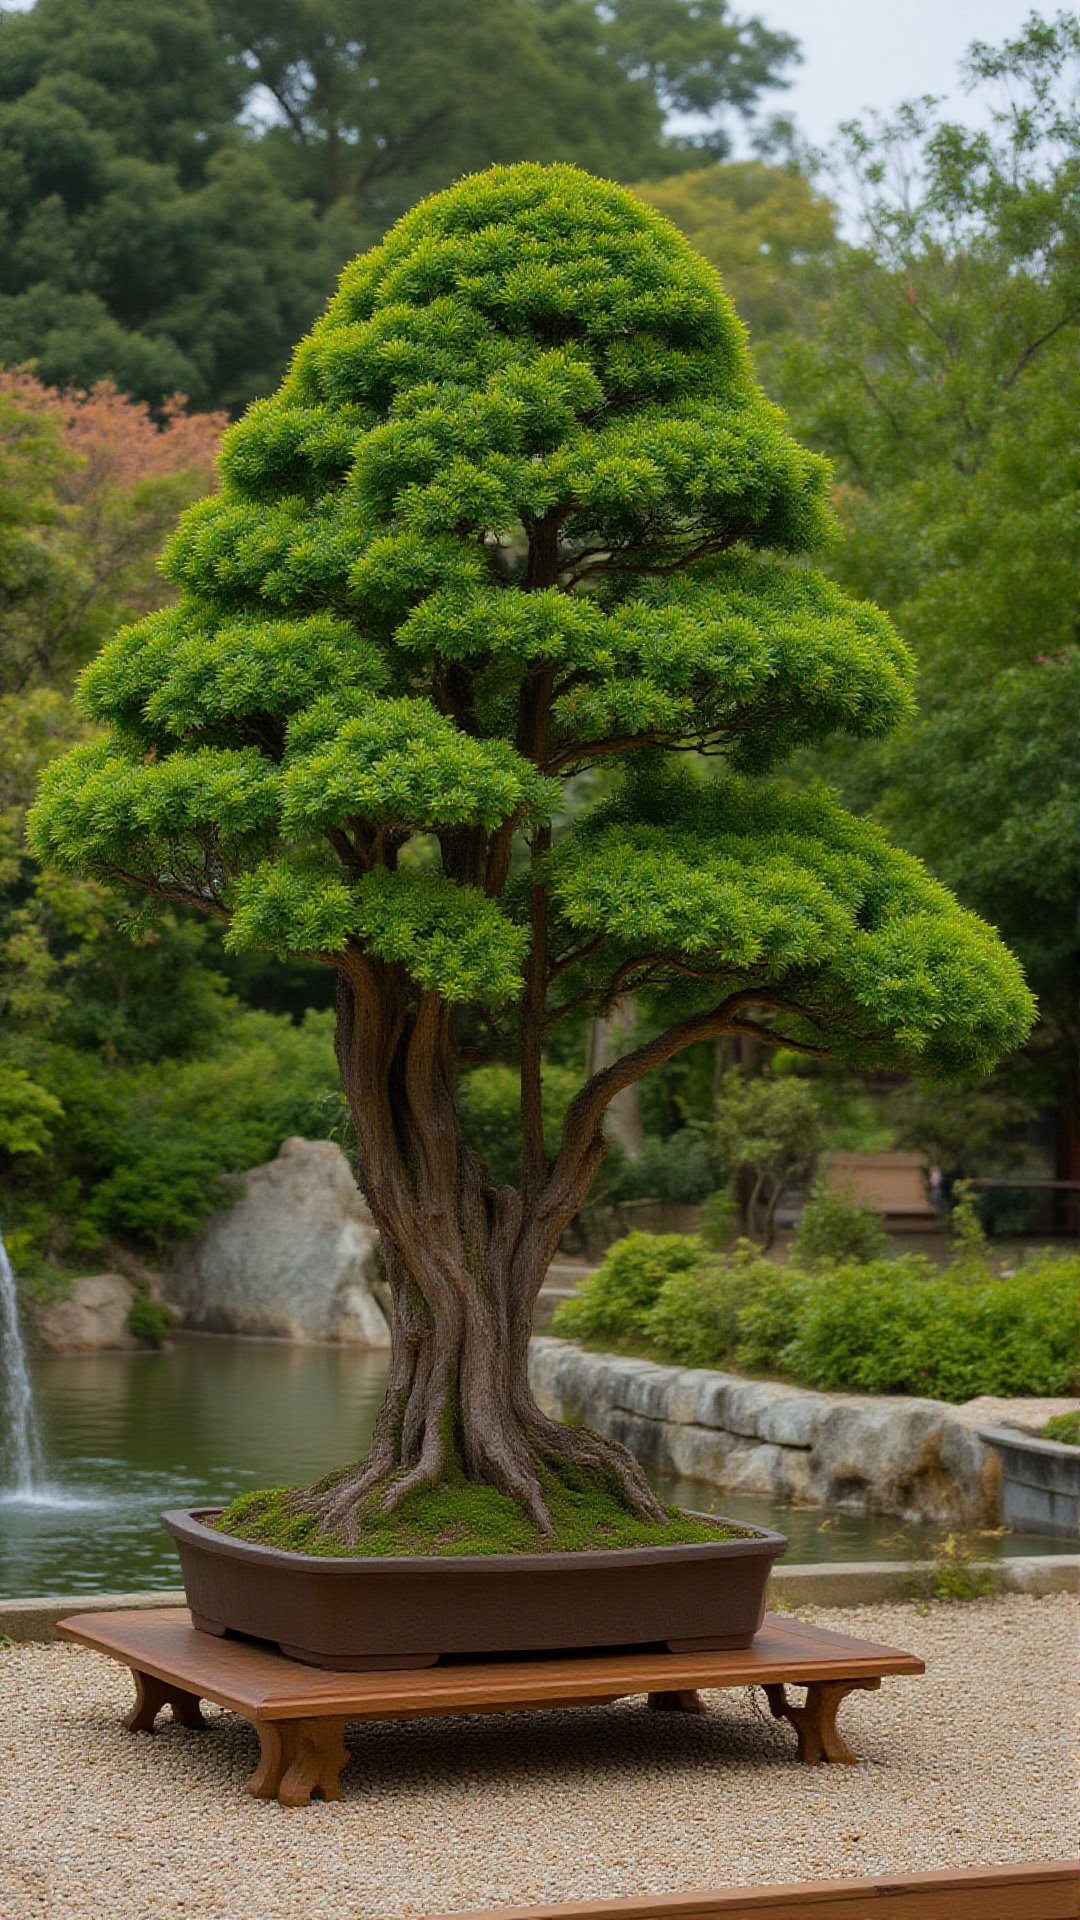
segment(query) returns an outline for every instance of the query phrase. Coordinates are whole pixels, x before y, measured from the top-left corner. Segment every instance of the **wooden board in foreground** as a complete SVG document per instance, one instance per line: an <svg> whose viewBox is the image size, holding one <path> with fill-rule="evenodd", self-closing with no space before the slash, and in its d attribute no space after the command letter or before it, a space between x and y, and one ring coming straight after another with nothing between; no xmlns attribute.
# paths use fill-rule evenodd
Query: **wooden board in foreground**
<svg viewBox="0 0 1080 1920"><path fill-rule="evenodd" d="M747 1889L529 1907L436 1917L440 1920L795 1920L804 1913L808 1920L1076 1920L1080 1913L1080 1883L1076 1861L1046 1861L953 1871L911 1874Z"/></svg>

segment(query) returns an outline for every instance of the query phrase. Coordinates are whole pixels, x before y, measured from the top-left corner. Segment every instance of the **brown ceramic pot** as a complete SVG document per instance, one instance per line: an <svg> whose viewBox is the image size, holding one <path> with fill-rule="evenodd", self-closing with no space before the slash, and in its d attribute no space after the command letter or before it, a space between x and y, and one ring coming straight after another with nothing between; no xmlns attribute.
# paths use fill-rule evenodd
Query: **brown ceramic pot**
<svg viewBox="0 0 1080 1920"><path fill-rule="evenodd" d="M162 1522L177 1543L186 1593L195 1626L211 1634L237 1633L277 1643L283 1653L309 1664L347 1670L423 1667L443 1657L648 1646L689 1651L748 1647L763 1618L767 1580L773 1563L788 1547L784 1535L762 1529L746 1530L749 1537L698 1544L528 1555L336 1558L300 1554L240 1540L203 1523L214 1514L171 1510Z"/></svg>

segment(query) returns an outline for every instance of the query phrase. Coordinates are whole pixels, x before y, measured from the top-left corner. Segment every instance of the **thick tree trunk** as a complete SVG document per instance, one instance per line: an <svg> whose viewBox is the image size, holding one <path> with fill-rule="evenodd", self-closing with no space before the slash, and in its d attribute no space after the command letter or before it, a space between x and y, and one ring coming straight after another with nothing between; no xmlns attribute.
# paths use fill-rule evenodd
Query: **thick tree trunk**
<svg viewBox="0 0 1080 1920"><path fill-rule="evenodd" d="M540 1195L526 1215L517 1189L492 1187L461 1134L454 1103L448 1007L435 995L396 1005L392 980L369 981L360 974L340 981L337 1050L357 1137L359 1178L378 1228L392 1301L392 1351L387 1391L365 1462L297 1496L298 1504L355 1543L362 1505L374 1495L390 1510L421 1486L436 1485L453 1471L517 1498L544 1534L550 1530L544 1478L571 1463L619 1485L630 1508L657 1519L663 1515L634 1457L609 1439L554 1424L535 1405L528 1382L528 1347L535 1300L561 1233L575 1209L573 1193Z"/></svg>

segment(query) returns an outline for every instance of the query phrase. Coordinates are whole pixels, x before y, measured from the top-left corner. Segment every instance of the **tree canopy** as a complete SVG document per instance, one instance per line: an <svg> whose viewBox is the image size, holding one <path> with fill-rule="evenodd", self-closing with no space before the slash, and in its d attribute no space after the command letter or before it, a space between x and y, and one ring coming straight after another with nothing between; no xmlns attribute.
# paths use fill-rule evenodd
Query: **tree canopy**
<svg viewBox="0 0 1080 1920"><path fill-rule="evenodd" d="M1041 1019L1028 1053L1009 1070L1028 1099L1057 1109L1057 1173L1065 1179L1080 1176L1077 947L1080 661L1076 640L1076 424L1080 394L1080 151L1076 138L1080 27L1067 15L1033 20L1002 48L974 47L965 74L983 98L982 125L972 131L927 102L847 133L848 199L863 210L857 245L836 252L833 291L813 336L787 342L770 364L799 424L836 460L845 539L831 566L842 583L887 605L919 656L919 717L889 740L817 756L817 767L921 856L1016 947L1040 999ZM1016 1102L1003 1086L997 1095L1003 1114Z"/></svg>
<svg viewBox="0 0 1080 1920"><path fill-rule="evenodd" d="M0 14L0 175L3 181L3 243L0 247L0 364L32 361L47 383L88 387L108 377L126 394L156 403L178 390L198 405L238 405L275 379L288 341L307 323L329 278L328 262L310 209L286 194L253 144L234 123L243 95L218 41L205 0L178 9L151 0L42 0L28 12Z"/></svg>
<svg viewBox="0 0 1080 1920"><path fill-rule="evenodd" d="M550 1021L572 1003L604 1007L629 987L683 979L722 998L652 1047L657 1058L728 1021L798 1045L942 1072L985 1068L1026 1030L1031 1010L1017 967L990 931L875 828L768 775L794 744L834 732L883 733L910 714L912 663L886 618L792 561L830 534L826 465L801 449L752 381L743 333L715 278L675 231L625 193L567 167L496 169L422 205L350 268L274 399L254 405L223 444L221 493L186 513L166 563L181 600L112 640L82 678L81 701L106 732L49 770L32 829L39 855L228 919L227 941L339 961L353 949L403 970L417 991L500 1009L541 997ZM609 802L549 841L565 781L598 762L639 762ZM661 765L667 749L720 755L723 770L711 782ZM531 846L530 878L516 872L515 844Z"/></svg>
<svg viewBox="0 0 1080 1920"><path fill-rule="evenodd" d="M434 0L302 0L213 0L215 18L250 87L249 105L265 129L265 143L284 173L322 208L338 202L355 239L371 239L423 193L490 161L566 159L627 179L661 173L729 149L731 117L752 117L764 92L784 86L798 46L791 37L734 14L727 0ZM692 132L674 133L667 124L675 113L692 122Z"/></svg>
<svg viewBox="0 0 1080 1920"><path fill-rule="evenodd" d="M455 0L196 0L179 9L157 0L38 0L29 10L0 9L0 365L32 361L46 383L89 387L104 378L153 405L178 390L199 406L239 407L274 386L293 343L327 296L338 264L424 193L492 160L570 158L622 178L662 174L723 147L730 115L752 115L762 93L783 83L795 42L730 14L725 0ZM677 138L664 130L668 113L690 107L701 132Z"/></svg>
<svg viewBox="0 0 1080 1920"><path fill-rule="evenodd" d="M721 272L725 288L750 332L759 360L762 341L817 332L832 285L839 244L834 206L797 166L766 164L760 160L742 160L672 174L660 181L638 183L636 192L680 228L699 252Z"/></svg>

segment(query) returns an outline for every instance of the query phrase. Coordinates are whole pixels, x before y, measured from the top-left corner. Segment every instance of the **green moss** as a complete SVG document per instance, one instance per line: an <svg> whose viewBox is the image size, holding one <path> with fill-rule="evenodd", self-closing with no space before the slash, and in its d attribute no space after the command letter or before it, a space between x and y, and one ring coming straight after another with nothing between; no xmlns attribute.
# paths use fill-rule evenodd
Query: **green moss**
<svg viewBox="0 0 1080 1920"><path fill-rule="evenodd" d="M1041 1430L1041 1437L1057 1442L1080 1447L1080 1412L1073 1412L1051 1417Z"/></svg>
<svg viewBox="0 0 1080 1920"><path fill-rule="evenodd" d="M133 1301L127 1315L128 1330L137 1338L160 1345L166 1341L175 1329L176 1321L172 1310L163 1302L155 1299L146 1294L139 1294Z"/></svg>
<svg viewBox="0 0 1080 1920"><path fill-rule="evenodd" d="M338 1535L320 1532L311 1516L295 1510L293 1487L280 1487L240 1495L213 1524L235 1537L291 1551L332 1557L437 1555L441 1556L580 1551L694 1543L745 1537L745 1529L724 1526L669 1508L666 1523L647 1522L629 1512L615 1489L595 1479L565 1470L545 1476L544 1490L554 1526L553 1536L544 1540L515 1499L457 1477L412 1494L393 1515L383 1511L378 1494L369 1498L362 1508L359 1540L353 1549Z"/></svg>

